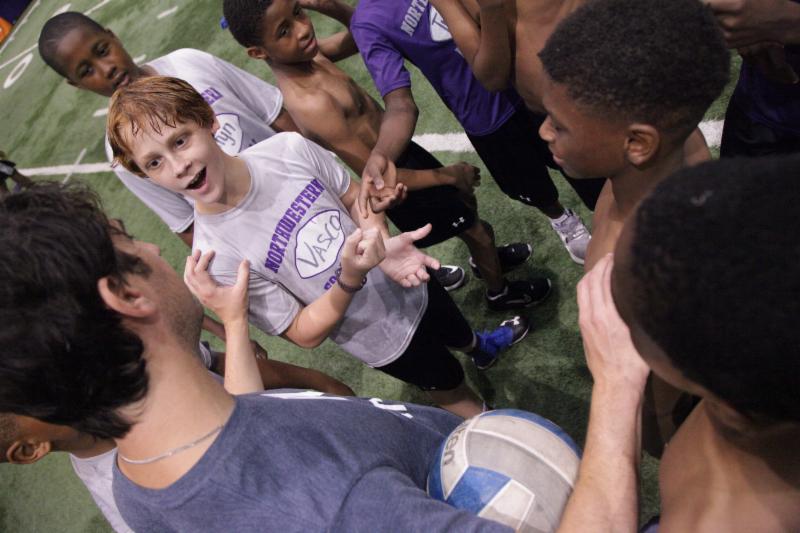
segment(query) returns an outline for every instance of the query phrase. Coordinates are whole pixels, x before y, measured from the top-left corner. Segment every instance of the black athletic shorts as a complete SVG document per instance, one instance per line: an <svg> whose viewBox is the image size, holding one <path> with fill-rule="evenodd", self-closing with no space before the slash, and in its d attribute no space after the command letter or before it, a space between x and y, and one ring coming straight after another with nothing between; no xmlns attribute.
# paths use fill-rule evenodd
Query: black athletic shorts
<svg viewBox="0 0 800 533"><path fill-rule="evenodd" d="M800 153L800 135L777 129L753 120L742 110L738 101L741 97L735 93L729 104L725 117L720 148L720 157L734 157L738 156L755 157L783 154Z"/></svg>
<svg viewBox="0 0 800 533"><path fill-rule="evenodd" d="M444 241L461 233L472 226L476 220L476 213L460 199L457 188L450 186L438 186L415 191L409 191L406 199L402 204L387 211L385 215L402 231L413 231L429 223L432 223L432 232L427 236L414 244L419 248L424 248ZM421 170L439 168L443 166L435 157L414 142L410 142L407 148L396 162L396 167Z"/></svg>
<svg viewBox="0 0 800 533"><path fill-rule="evenodd" d="M408 347L397 360L376 369L403 381L415 385L422 390L454 390L464 381L464 371L459 361L447 347L463 348L471 344L474 334L469 324L450 296L432 276L428 284L428 306Z"/></svg>
<svg viewBox="0 0 800 533"><path fill-rule="evenodd" d="M504 193L511 198L532 206L540 208L552 205L558 200L558 192L548 172L548 167L559 170L584 203L590 210L594 209L601 190L605 182L605 178L586 179L574 179L566 175L554 160L546 142L539 135L539 128L547 116L533 113L523 108L514 114L495 132L482 136L467 135L497 184Z"/></svg>

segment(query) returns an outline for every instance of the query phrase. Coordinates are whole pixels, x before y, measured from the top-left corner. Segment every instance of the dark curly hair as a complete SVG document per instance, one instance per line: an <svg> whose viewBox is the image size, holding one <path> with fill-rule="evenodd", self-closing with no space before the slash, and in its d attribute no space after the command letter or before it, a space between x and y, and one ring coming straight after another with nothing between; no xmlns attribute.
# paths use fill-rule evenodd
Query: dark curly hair
<svg viewBox="0 0 800 533"><path fill-rule="evenodd" d="M800 156L753 159L724 159L680 171L662 182L636 211L630 266L625 273L626 294L631 294L630 314L686 377L709 390L742 413L775 420L800 421L800 329L797 324L800 313L800 234L795 230L800 213L800 189L796 184L800 171Z"/></svg>
<svg viewBox="0 0 800 533"><path fill-rule="evenodd" d="M272 0L224 0L223 7L223 14L229 25L229 29L235 40L244 47L257 46L262 42L262 28L264 15L268 7L272 4Z"/></svg>
<svg viewBox="0 0 800 533"><path fill-rule="evenodd" d="M148 381L141 339L123 327L121 316L106 305L98 293L98 280L107 276L124 285L126 274L149 275L150 269L140 258L115 249L111 236L122 231L112 227L100 208L96 195L83 186L40 183L20 193L7 196L0 202L0 300L0 412L28 416L50 423L69 426L98 438L120 438L130 429L130 422L118 414L118 409L143 398L147 392Z"/></svg>
<svg viewBox="0 0 800 533"><path fill-rule="evenodd" d="M681 135L689 133L699 123L708 107L720 94L729 79L730 55L721 32L710 9L697 0L590 0L562 21L554 31L539 55L546 72L554 82L565 85L571 98L602 114L615 115L652 124Z"/></svg>
<svg viewBox="0 0 800 533"><path fill-rule="evenodd" d="M99 32L106 31L103 27L92 19L78 12L65 12L50 18L44 25L40 33L38 44L38 48L40 55L44 62L60 75L66 78L70 77L58 59L56 52L61 41L68 33L77 28L87 28Z"/></svg>

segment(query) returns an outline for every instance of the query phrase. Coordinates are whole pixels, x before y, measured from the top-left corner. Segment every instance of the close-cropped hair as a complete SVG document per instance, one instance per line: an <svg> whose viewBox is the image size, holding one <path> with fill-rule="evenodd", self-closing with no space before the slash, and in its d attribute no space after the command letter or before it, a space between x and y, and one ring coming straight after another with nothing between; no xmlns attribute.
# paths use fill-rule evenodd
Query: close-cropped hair
<svg viewBox="0 0 800 533"><path fill-rule="evenodd" d="M257 46L262 43L262 29L264 16L268 7L272 4L272 0L224 0L223 5L223 13L225 18L228 23L231 34L238 43L245 47Z"/></svg>
<svg viewBox="0 0 800 533"><path fill-rule="evenodd" d="M794 229L800 213L800 190L796 182L800 169L800 156L753 159L725 159L685 169L662 182L638 209L635 220L630 273L631 293L635 295L632 309L635 319L685 377L699 384L745 415L772 420L800 422L800 328L796 327L800 309L800 236Z"/></svg>
<svg viewBox="0 0 800 533"><path fill-rule="evenodd" d="M116 90L111 99L107 121L107 135L113 154L115 163L121 164L127 169L140 176L146 175L132 159L132 148L129 141L146 127L160 134L163 124L174 128L180 123L194 122L204 128L210 128L216 119L213 110L201 95L188 83L180 79L163 76L142 77Z"/></svg>
<svg viewBox="0 0 800 533"><path fill-rule="evenodd" d="M106 276L116 286L124 285L129 275L148 275L151 269L139 258L116 249L111 238L131 238L111 225L101 210L96 195L84 186L41 183L19 193L7 196L0 201L0 246L3 251L0 255L0 412L27 416L51 423L68 426L99 438L120 438L130 429L131 422L117 413L119 409L142 399L149 388L141 338L123 326L122 316L107 306L98 291L98 281Z"/></svg>
<svg viewBox="0 0 800 533"><path fill-rule="evenodd" d="M99 32L106 31L103 27L95 21L81 13L75 12L65 12L50 18L44 25L40 33L38 44L38 50L43 61L60 75L66 78L70 77L63 67L57 56L57 49L62 39L69 33L75 29L80 28L87 28Z"/></svg>
<svg viewBox="0 0 800 533"><path fill-rule="evenodd" d="M13 416L8 413L0 413L0 456L4 456L9 448L18 437L19 430ZM0 462L2 462L2 457L0 457Z"/></svg>
<svg viewBox="0 0 800 533"><path fill-rule="evenodd" d="M679 136L688 135L697 125L710 105L721 93L729 79L730 55L721 32L710 9L697 0L592 0L577 9L559 24L539 54L546 72L554 82L565 86L569 97L600 116L615 116L634 121L642 121Z"/></svg>

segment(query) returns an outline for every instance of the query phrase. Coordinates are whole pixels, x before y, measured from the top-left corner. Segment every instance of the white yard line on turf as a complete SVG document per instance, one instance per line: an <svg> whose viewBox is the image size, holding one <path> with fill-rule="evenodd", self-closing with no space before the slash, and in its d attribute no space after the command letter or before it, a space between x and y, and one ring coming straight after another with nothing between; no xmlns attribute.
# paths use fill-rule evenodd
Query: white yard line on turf
<svg viewBox="0 0 800 533"><path fill-rule="evenodd" d="M93 117L102 117L107 115L108 113L108 108L102 108L97 110L93 113Z"/></svg>
<svg viewBox="0 0 800 533"><path fill-rule="evenodd" d="M427 150L438 152L450 152L459 153L475 151L464 133L450 133L448 134L422 134L414 137L413 140ZM69 174L71 175L90 174L111 171L111 167L109 163L78 164L79 161L72 165L65 165L20 169L23 174L34 176L48 176ZM723 123L722 120L702 122L700 128L707 140L710 147L719 147ZM95 116L102 116L99 114L107 109L102 109L95 112Z"/></svg>
<svg viewBox="0 0 800 533"><path fill-rule="evenodd" d="M73 169L79 165L86 153L87 149L83 148L80 152L73 165L72 164L72 169L68 172L62 182L63 185L68 182L71 177L74 173Z"/></svg>
<svg viewBox="0 0 800 533"><path fill-rule="evenodd" d="M171 15L175 13L178 9L178 6L175 6L171 8L162 12L158 15L157 14L157 19L161 19Z"/></svg>
<svg viewBox="0 0 800 533"><path fill-rule="evenodd" d="M102 0L101 2L96 5L85 12L83 13L87 16L91 15L93 12L99 9L109 3L112 0Z"/></svg>

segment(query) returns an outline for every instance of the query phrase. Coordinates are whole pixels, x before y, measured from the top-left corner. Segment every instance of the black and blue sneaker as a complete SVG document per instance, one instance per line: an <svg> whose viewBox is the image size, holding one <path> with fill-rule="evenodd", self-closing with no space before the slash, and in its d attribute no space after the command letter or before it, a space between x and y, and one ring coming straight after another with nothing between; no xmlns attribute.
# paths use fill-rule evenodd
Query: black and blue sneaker
<svg viewBox="0 0 800 533"><path fill-rule="evenodd" d="M529 243L512 243L497 247L497 251L500 262L502 273L506 273L523 264L532 256L532 247ZM476 279L482 279L482 275L478 269L476 264L470 255L469 264Z"/></svg>
<svg viewBox="0 0 800 533"><path fill-rule="evenodd" d="M500 323L499 327L491 331L481 332L475 332L477 343L476 348L469 354L478 370L486 370L496 362L501 352L524 339L529 332L530 326L528 319L522 316L515 316Z"/></svg>

